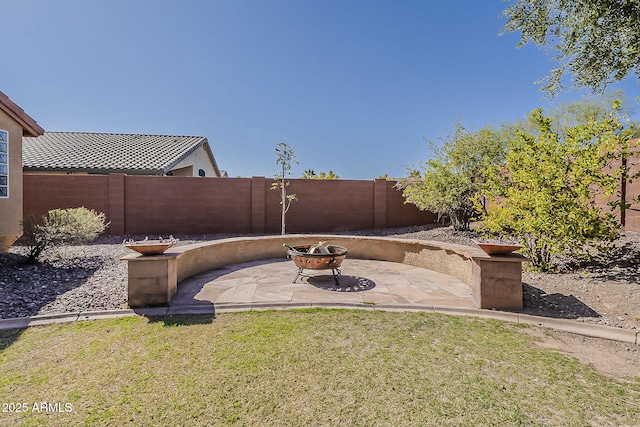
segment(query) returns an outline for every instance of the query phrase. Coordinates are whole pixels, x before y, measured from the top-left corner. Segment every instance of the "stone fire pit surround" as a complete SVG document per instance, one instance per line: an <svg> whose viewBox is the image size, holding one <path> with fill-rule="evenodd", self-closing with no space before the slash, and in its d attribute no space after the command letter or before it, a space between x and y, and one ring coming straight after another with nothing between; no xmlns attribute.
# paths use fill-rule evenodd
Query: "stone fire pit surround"
<svg viewBox="0 0 640 427"><path fill-rule="evenodd" d="M136 307L166 305L175 294L179 283L196 274L223 266L264 259L283 259L286 255L285 243L292 246L306 245L325 240L333 245L348 247L350 258L397 262L428 269L452 276L470 285L474 301L478 308L508 310L522 310L522 263L528 259L518 254L491 256L478 248L441 242L392 238L337 235L286 235L279 236L242 237L216 240L171 248L161 255L145 256L133 253L121 259L128 262L128 286L129 306Z"/></svg>

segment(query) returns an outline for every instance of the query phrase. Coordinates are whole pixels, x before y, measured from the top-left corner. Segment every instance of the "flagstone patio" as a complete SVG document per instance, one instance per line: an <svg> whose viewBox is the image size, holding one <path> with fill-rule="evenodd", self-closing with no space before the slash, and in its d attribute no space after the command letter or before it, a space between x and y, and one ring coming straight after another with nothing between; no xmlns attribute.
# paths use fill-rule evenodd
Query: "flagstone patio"
<svg viewBox="0 0 640 427"><path fill-rule="evenodd" d="M220 308L233 307L244 308L259 305L276 307L280 305L289 306L324 306L332 304L386 306L397 306L423 308L427 306L469 308L475 308L471 287L460 280L447 275L423 268L393 262L357 259L347 259L342 263L339 285L336 285L330 270L306 270L296 283L292 283L297 270L290 259L254 261L231 265L197 274L180 283L176 294L169 304L173 310L188 306L194 308L198 306Z"/></svg>

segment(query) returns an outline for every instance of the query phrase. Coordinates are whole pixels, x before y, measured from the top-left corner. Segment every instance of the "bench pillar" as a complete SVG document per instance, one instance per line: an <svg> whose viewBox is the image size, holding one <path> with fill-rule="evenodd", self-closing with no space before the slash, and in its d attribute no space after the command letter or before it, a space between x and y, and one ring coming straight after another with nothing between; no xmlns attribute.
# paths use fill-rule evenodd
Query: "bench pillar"
<svg viewBox="0 0 640 427"><path fill-rule="evenodd" d="M128 262L128 303L130 307L166 306L177 291L177 261L176 257L167 255L151 256L140 256L134 255L125 257Z"/></svg>
<svg viewBox="0 0 640 427"><path fill-rule="evenodd" d="M492 256L488 258L472 258L472 293L474 301L477 307L483 309L514 310L521 310L523 306L522 275L522 263L528 259L518 255L511 255L507 256Z"/></svg>

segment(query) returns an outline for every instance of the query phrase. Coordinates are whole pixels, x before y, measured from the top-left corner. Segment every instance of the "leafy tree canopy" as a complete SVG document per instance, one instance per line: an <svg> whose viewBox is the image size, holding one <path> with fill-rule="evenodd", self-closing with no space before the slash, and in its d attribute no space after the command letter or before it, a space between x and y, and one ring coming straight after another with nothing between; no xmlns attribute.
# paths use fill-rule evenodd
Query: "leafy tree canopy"
<svg viewBox="0 0 640 427"><path fill-rule="evenodd" d="M502 32L521 32L521 40L518 47L528 44L540 45L557 53L554 59L560 64L551 70L550 75L542 78L543 90L553 95L564 89L562 78L565 74L571 74L574 87L587 87L595 91L601 92L611 83L622 80L632 73L640 75L640 1L636 0L518 0L502 12L502 17L507 18Z"/></svg>
<svg viewBox="0 0 640 427"><path fill-rule="evenodd" d="M318 175L313 169L306 169L301 177L303 179L308 179L331 180L339 180L342 178L336 174L331 170L328 172L321 171Z"/></svg>
<svg viewBox="0 0 640 427"><path fill-rule="evenodd" d="M301 179L316 179L317 177L317 173L312 169L306 169L301 177Z"/></svg>
<svg viewBox="0 0 640 427"><path fill-rule="evenodd" d="M331 170L327 172L321 171L318 177L318 179L329 180L340 180L341 178L340 176L336 174Z"/></svg>
<svg viewBox="0 0 640 427"><path fill-rule="evenodd" d="M468 230L475 211L473 199L478 197L482 182L489 165L504 159L505 144L500 134L489 128L474 132L468 130L460 123L456 123L454 131L445 139L442 145L431 143L432 157L409 172L408 176L398 182L397 187L402 189L406 202L416 205L420 210L427 210L449 219L456 230Z"/></svg>

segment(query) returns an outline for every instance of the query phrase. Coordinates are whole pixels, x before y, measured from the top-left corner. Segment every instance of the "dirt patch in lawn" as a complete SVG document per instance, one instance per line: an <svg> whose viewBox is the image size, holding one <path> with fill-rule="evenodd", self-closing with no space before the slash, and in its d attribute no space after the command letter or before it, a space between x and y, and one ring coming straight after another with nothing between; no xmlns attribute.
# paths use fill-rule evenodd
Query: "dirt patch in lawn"
<svg viewBox="0 0 640 427"><path fill-rule="evenodd" d="M588 337L557 331L552 331L544 328L530 327L522 330L534 338L536 343L542 348L557 350L565 354L575 357L584 364L591 366L600 373L619 379L640 378L640 347L636 345L602 339Z"/></svg>

